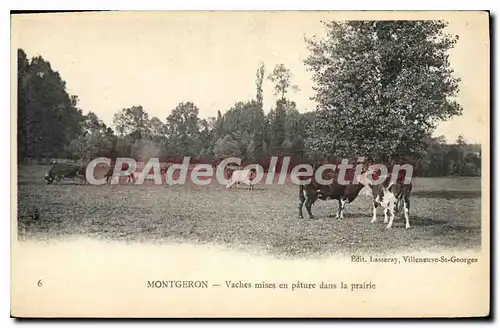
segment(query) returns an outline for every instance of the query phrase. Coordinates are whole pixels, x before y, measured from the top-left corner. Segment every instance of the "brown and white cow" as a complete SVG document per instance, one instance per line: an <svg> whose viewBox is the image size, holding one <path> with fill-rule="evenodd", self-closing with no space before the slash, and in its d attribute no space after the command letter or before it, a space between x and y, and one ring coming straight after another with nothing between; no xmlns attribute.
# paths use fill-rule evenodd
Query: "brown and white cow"
<svg viewBox="0 0 500 328"><path fill-rule="evenodd" d="M363 179L365 172L363 171L360 176L355 176L355 170L347 170L344 178L349 184L343 184L339 183L339 172L331 170L322 172L322 178L331 182L327 184L321 184L315 179L316 173L316 168L313 176L308 184L299 186L299 217L303 219L303 213L302 208L304 203L310 219L315 219L310 209L317 199L324 200L334 199L338 200L338 211L336 215L336 219L343 219L344 217L343 212L346 205L354 201L365 186Z"/></svg>
<svg viewBox="0 0 500 328"><path fill-rule="evenodd" d="M386 228L391 228L396 214L397 216L404 209L405 225L406 230L410 228L409 216L410 206L410 197L412 189L412 181L405 181L404 176L399 175L396 177L390 173L385 176L380 176L368 183L369 187L372 191L373 203L373 214L371 223L375 223L377 220L377 208L382 206L384 213L384 223L387 223ZM373 176L372 171L367 173Z"/></svg>

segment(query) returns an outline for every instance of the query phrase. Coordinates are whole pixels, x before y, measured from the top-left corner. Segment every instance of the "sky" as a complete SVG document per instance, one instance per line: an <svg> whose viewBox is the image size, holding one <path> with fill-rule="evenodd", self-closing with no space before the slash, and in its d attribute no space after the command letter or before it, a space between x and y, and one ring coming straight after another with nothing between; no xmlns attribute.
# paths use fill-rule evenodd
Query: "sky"
<svg viewBox="0 0 500 328"><path fill-rule="evenodd" d="M66 83L68 92L79 97L79 106L85 113L92 111L108 125L112 125L114 114L123 108L141 105L151 117L155 116L163 121L179 102L192 101L200 110L200 117L216 116L219 109L223 114L236 102L255 98L255 75L261 61L266 65L268 74L276 64L284 64L293 74L293 82L301 90L289 96L301 112L314 110L311 73L307 71L303 61L309 54L304 37L323 36L325 32L321 20L372 19L445 19L450 22L446 32L459 35L460 39L450 54L450 62L461 82L458 100L464 109L462 115L439 125L434 135L443 135L452 142L461 134L469 142L486 142L489 132L489 48L488 15L480 12L346 12L311 11L305 12L144 12L79 13L16 15L11 18L12 35L11 50L14 55L17 48L23 48L29 58L40 55L51 63L53 69L59 72ZM264 106L267 113L276 101L270 80L264 83Z"/></svg>

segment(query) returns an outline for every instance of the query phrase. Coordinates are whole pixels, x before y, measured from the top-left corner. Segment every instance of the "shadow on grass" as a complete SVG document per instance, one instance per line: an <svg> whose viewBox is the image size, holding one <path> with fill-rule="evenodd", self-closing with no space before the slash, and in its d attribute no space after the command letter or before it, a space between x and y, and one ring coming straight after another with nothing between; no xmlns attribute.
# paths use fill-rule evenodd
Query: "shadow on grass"
<svg viewBox="0 0 500 328"><path fill-rule="evenodd" d="M43 179L40 180L28 180L30 181L22 180L18 180L17 185L40 185L55 186L59 186L66 185L64 186L71 185L82 185L95 186L87 183L70 181L58 182L54 182L51 184L49 184Z"/></svg>
<svg viewBox="0 0 500 328"><path fill-rule="evenodd" d="M224 188L222 189L233 191L244 191L248 192L255 191L265 191L269 190L263 187L253 187L253 189L252 190L245 186L246 187L241 187L241 186L238 188L234 186L230 188L225 188L227 187L223 186Z"/></svg>
<svg viewBox="0 0 500 328"><path fill-rule="evenodd" d="M19 180L17 183L18 187L20 185L47 185L46 181L43 180L39 181L35 181L31 180L27 181Z"/></svg>
<svg viewBox="0 0 500 328"><path fill-rule="evenodd" d="M371 219L372 215L372 211L371 210L368 212L347 212L345 209L344 211L344 218L355 219ZM336 218L337 212L339 210L335 209L326 217L329 218Z"/></svg>
<svg viewBox="0 0 500 328"><path fill-rule="evenodd" d="M412 196L415 196L425 198L438 198L453 199L457 199L474 198L481 197L481 191L461 190L438 190L436 191L417 191L412 193Z"/></svg>
<svg viewBox="0 0 500 328"><path fill-rule="evenodd" d="M447 222L449 221L438 219L432 219L423 217L415 216L410 216L409 220L411 226L427 226L444 225L450 222ZM404 216L399 216L399 220L404 220ZM396 217L395 222L397 219Z"/></svg>
<svg viewBox="0 0 500 328"><path fill-rule="evenodd" d="M425 227L440 226L444 226L448 224L447 220L433 219L416 216L410 216L409 221L411 227ZM397 215L393 222L393 227L399 227L405 225L405 220L404 215ZM377 218L378 225L379 224L384 221L384 216L380 214Z"/></svg>
<svg viewBox="0 0 500 328"><path fill-rule="evenodd" d="M474 226L452 225L444 225L439 229L435 230L434 233L436 235L444 235L442 234L450 235L457 234L461 236L468 235L466 234L476 235L481 233L481 227L479 226Z"/></svg>

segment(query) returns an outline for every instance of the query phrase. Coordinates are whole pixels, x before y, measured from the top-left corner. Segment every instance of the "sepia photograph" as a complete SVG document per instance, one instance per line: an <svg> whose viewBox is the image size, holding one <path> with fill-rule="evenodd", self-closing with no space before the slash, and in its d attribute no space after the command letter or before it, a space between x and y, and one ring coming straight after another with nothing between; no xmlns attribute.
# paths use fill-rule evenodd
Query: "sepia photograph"
<svg viewBox="0 0 500 328"><path fill-rule="evenodd" d="M80 12L11 13L11 192L11 317L173 318L214 317L482 317L490 314L490 16L488 11L92 11Z"/></svg>

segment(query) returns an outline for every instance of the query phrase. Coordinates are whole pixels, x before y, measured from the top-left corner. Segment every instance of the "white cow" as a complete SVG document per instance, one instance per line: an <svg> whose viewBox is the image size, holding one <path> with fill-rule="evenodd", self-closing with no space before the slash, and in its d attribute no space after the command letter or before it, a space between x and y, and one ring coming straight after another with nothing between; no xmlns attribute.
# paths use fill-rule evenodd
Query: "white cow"
<svg viewBox="0 0 500 328"><path fill-rule="evenodd" d="M233 171L231 178L228 182L226 186L226 188L231 188L236 183L237 189L239 188L239 184L243 183L248 185L249 186L249 190L253 190L254 186L252 183L255 177L256 173L255 169L247 169L243 170L237 170Z"/></svg>

